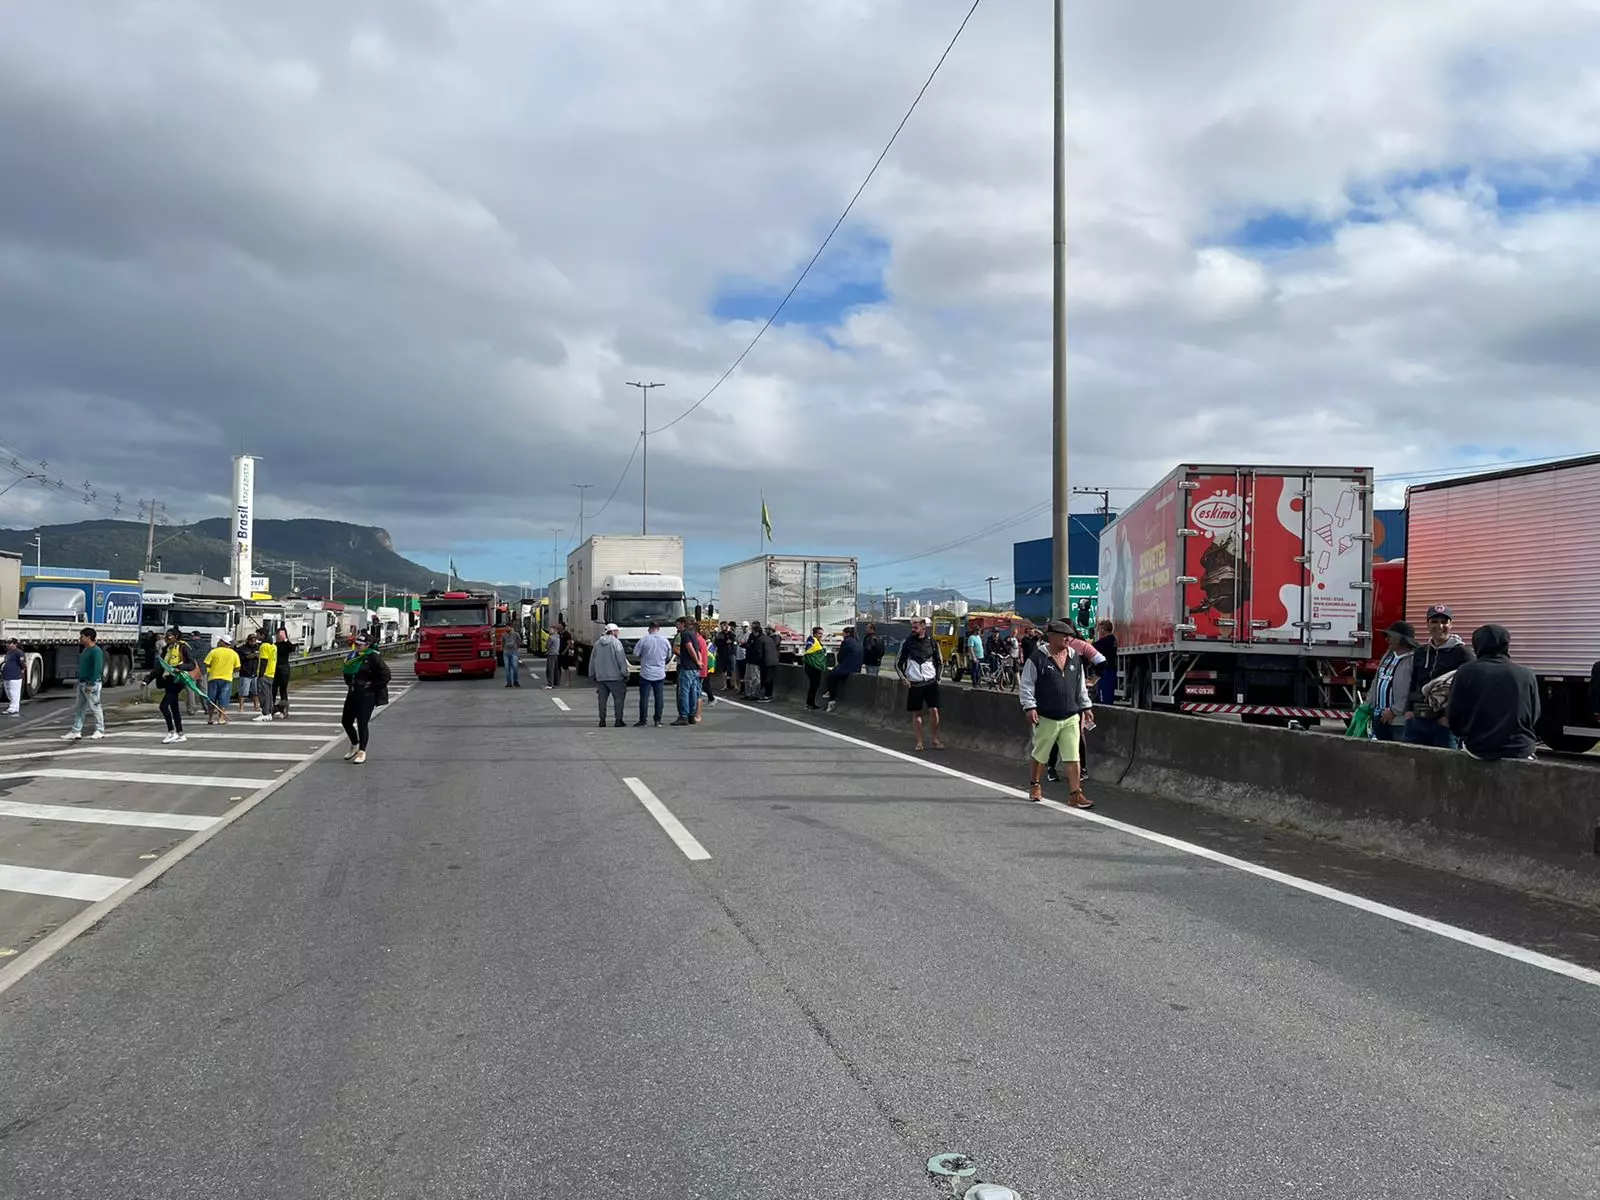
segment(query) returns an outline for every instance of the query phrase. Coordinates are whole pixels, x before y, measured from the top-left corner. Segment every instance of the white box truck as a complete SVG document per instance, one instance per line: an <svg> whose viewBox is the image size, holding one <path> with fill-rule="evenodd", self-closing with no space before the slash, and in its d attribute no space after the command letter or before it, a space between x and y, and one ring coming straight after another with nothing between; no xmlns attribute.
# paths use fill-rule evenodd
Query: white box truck
<svg viewBox="0 0 1600 1200"><path fill-rule="evenodd" d="M569 554L562 592L566 622L576 645L581 672L587 674L590 654L607 623L615 623L630 658L631 670L638 670L632 659L637 641L645 635L652 620L660 623L664 633L674 628L677 618L688 615L683 576L684 550L681 535L594 535Z"/></svg>
<svg viewBox="0 0 1600 1200"><path fill-rule="evenodd" d="M824 644L836 649L845 629L855 624L857 616L858 559L843 556L766 555L722 567L719 573L720 618L729 620L760 622L764 628L775 628L779 631L781 657L787 662L797 658L811 629L820 625L824 631Z"/></svg>

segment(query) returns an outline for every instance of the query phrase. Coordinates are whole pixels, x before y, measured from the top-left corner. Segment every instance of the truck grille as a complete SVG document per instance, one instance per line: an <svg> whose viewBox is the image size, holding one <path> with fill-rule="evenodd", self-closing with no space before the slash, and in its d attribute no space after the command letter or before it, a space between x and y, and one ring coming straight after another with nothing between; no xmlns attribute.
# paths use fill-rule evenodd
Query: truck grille
<svg viewBox="0 0 1600 1200"><path fill-rule="evenodd" d="M476 661L479 657L478 648L474 639L464 635L440 638L430 648L434 662L459 663L470 661Z"/></svg>

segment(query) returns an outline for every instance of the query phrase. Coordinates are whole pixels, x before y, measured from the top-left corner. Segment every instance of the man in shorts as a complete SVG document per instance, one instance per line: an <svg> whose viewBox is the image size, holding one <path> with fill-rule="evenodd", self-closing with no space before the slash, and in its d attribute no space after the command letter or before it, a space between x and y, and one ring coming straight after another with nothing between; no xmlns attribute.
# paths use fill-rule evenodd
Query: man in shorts
<svg viewBox="0 0 1600 1200"><path fill-rule="evenodd" d="M908 688L907 711L911 714L916 752L924 751L924 710L931 714L931 746L935 749L944 749L940 736L940 680L942 664L937 644L928 634L926 622L920 618L912 618L912 635L903 642L896 664L897 672Z"/></svg>
<svg viewBox="0 0 1600 1200"><path fill-rule="evenodd" d="M1076 808L1093 807L1081 788L1080 755L1080 731L1093 727L1092 709L1087 687L1084 658L1071 644L1073 628L1064 620L1051 620L1046 627L1046 646L1037 648L1023 666L1019 684L1020 703L1033 729L1030 757L1031 770L1029 800L1042 800L1042 775L1055 750L1065 768L1071 789L1069 803Z"/></svg>

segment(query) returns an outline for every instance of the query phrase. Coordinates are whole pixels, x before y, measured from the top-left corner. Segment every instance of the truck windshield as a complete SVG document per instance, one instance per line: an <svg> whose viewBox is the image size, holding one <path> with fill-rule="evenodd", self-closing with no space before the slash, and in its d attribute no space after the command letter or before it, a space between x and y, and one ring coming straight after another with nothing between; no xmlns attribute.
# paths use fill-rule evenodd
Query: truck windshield
<svg viewBox="0 0 1600 1200"><path fill-rule="evenodd" d="M230 628L232 624L232 616L228 610L217 608L195 608L173 606L166 614L168 625L187 630L193 628Z"/></svg>
<svg viewBox="0 0 1600 1200"><path fill-rule="evenodd" d="M609 598L606 607L606 619L624 628L648 626L653 620L664 626L674 623L680 617L686 616L684 597L679 596L625 596Z"/></svg>
<svg viewBox="0 0 1600 1200"><path fill-rule="evenodd" d="M489 624L487 606L442 608L424 607L421 612L421 625L425 627L464 627L483 626Z"/></svg>

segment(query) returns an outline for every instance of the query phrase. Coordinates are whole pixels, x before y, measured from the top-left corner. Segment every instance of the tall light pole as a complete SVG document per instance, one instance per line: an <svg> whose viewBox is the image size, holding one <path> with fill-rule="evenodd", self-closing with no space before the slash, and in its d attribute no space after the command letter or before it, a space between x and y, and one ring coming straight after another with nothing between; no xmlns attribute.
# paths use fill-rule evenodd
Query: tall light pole
<svg viewBox="0 0 1600 1200"><path fill-rule="evenodd" d="M1068 450L1066 268L1064 46L1064 0L1054 0L1054 115L1052 391L1053 436L1053 566L1052 577L1053 599L1051 616L1065 615L1070 587L1069 544L1071 490L1069 481Z"/></svg>
<svg viewBox="0 0 1600 1200"><path fill-rule="evenodd" d="M650 389L665 385L655 382L646 382L629 381L628 385L641 389L643 404L642 429L642 477L641 534L648 534L648 397Z"/></svg>
<svg viewBox="0 0 1600 1200"><path fill-rule="evenodd" d="M36 534L32 544L36 549L37 554L36 563L36 574L42 575L42 534Z"/></svg>
<svg viewBox="0 0 1600 1200"><path fill-rule="evenodd" d="M991 576L986 579L989 591L989 608L992 612L994 609L993 583L997 581L998 577Z"/></svg>
<svg viewBox="0 0 1600 1200"><path fill-rule="evenodd" d="M585 541L584 524L585 492L594 485L575 483L571 485L580 491L580 510L578 526L578 541L580 545Z"/></svg>
<svg viewBox="0 0 1600 1200"><path fill-rule="evenodd" d="M558 548L561 529L558 525L557 527L551 527L552 537L552 573L550 579L551 583L558 577L557 572Z"/></svg>

